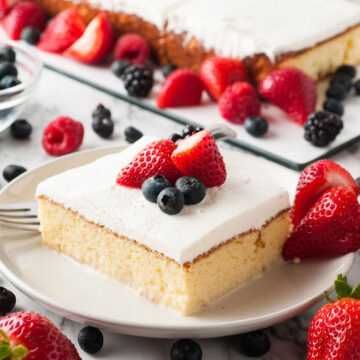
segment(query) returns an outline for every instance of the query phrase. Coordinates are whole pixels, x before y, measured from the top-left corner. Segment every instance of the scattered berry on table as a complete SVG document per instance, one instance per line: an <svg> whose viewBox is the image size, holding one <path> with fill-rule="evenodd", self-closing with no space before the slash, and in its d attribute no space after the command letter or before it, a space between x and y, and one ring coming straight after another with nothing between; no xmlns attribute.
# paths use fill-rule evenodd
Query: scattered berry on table
<svg viewBox="0 0 360 360"><path fill-rule="evenodd" d="M354 66L348 65L343 65L339 67L338 67L336 71L336 74L340 74L339 73L348 75L350 78L354 78L356 75L356 68Z"/></svg>
<svg viewBox="0 0 360 360"><path fill-rule="evenodd" d="M265 332L261 331L255 331L247 333L241 335L240 339L240 343L242 351L246 356L253 357L261 357L265 355L269 351L271 346L271 342L269 336Z"/></svg>
<svg viewBox="0 0 360 360"><path fill-rule="evenodd" d="M82 17L74 8L69 8L62 11L58 14L55 17L50 23L43 34L40 41L37 45L38 48L44 51L56 53L61 53L68 48L77 40L81 37L85 30L86 26L84 21Z"/></svg>
<svg viewBox="0 0 360 360"><path fill-rule="evenodd" d="M30 123L27 120L23 119L19 119L17 120L11 124L10 129L10 134L16 139L27 139L30 135L32 132L32 127Z"/></svg>
<svg viewBox="0 0 360 360"><path fill-rule="evenodd" d="M11 164L11 165L6 166L3 171L3 178L9 182L11 181L26 171L28 170L22 166L18 165Z"/></svg>
<svg viewBox="0 0 360 360"><path fill-rule="evenodd" d="M343 85L344 86L347 93L351 90L352 84L352 79L347 75L343 73L339 73L335 75L334 76L330 81L330 85L332 85L336 83L339 83Z"/></svg>
<svg viewBox="0 0 360 360"><path fill-rule="evenodd" d="M340 101L345 99L347 92L345 85L339 82L334 82L334 83L330 85L326 92L327 99L328 98L333 98Z"/></svg>
<svg viewBox="0 0 360 360"><path fill-rule="evenodd" d="M44 131L42 140L42 144L46 152L51 155L56 156L64 155L72 152L78 149L83 141L84 131L83 125L81 123L70 118L69 117L61 116L48 124Z"/></svg>
<svg viewBox="0 0 360 360"><path fill-rule="evenodd" d="M258 116L260 113L260 101L256 92L254 88L247 82L237 82L227 88L222 95L219 100L219 110L222 117L228 121L232 123L239 124L243 124L247 117Z"/></svg>
<svg viewBox="0 0 360 360"><path fill-rule="evenodd" d="M146 40L141 36L137 34L133 33L128 33L121 36L117 41L114 50L114 56L115 60L124 59L134 64L144 64L150 56L150 48Z"/></svg>
<svg viewBox="0 0 360 360"><path fill-rule="evenodd" d="M0 287L0 314L5 314L10 312L14 307L16 303L16 297L13 292L3 287Z"/></svg>
<svg viewBox="0 0 360 360"><path fill-rule="evenodd" d="M179 140L184 138L180 135L176 133L174 133L170 135L169 138L169 139L175 143Z"/></svg>
<svg viewBox="0 0 360 360"><path fill-rule="evenodd" d="M126 141L130 143L133 143L140 139L143 135L143 133L134 127L130 126L129 126L125 128L124 132Z"/></svg>
<svg viewBox="0 0 360 360"><path fill-rule="evenodd" d="M7 75L17 76L18 72L14 64L10 62L6 61L0 63L0 79Z"/></svg>
<svg viewBox="0 0 360 360"><path fill-rule="evenodd" d="M310 115L304 126L305 132L304 136L306 140L315 146L319 147L323 147L329 145L333 141L343 128L343 122L339 116L325 111L318 111Z"/></svg>
<svg viewBox="0 0 360 360"><path fill-rule="evenodd" d="M272 71L263 78L259 84L258 91L263 98L276 105L286 112L292 120L302 126L306 121L308 116L315 111L317 99L317 87L315 82L306 74L299 69L291 67L286 67Z"/></svg>
<svg viewBox="0 0 360 360"><path fill-rule="evenodd" d="M165 78L166 78L174 71L178 69L178 67L176 65L172 64L167 64L163 66L162 66L161 70L164 77Z"/></svg>
<svg viewBox="0 0 360 360"><path fill-rule="evenodd" d="M182 192L184 199L186 205L193 205L199 203L204 199L206 194L206 190L205 186L201 180L195 177L187 176L183 176L176 181L175 186L178 190Z"/></svg>
<svg viewBox="0 0 360 360"><path fill-rule="evenodd" d="M94 354L98 352L102 349L103 345L103 336L102 332L98 329L90 326L87 326L80 330L78 337L78 341L80 348L84 351L89 354Z"/></svg>
<svg viewBox="0 0 360 360"><path fill-rule="evenodd" d="M142 192L144 196L147 200L156 204L159 193L166 188L170 187L173 185L162 175L155 175L151 177L147 179L146 179L142 185Z"/></svg>
<svg viewBox="0 0 360 360"><path fill-rule="evenodd" d="M344 107L341 102L338 101L338 100L331 98L327 98L329 99L326 99L323 105L323 109L329 112L342 116L344 112Z"/></svg>
<svg viewBox="0 0 360 360"><path fill-rule="evenodd" d="M45 27L47 22L47 18L44 11L37 3L30 1L23 1L25 2L20 2L14 5L6 15L2 19L2 25L5 31L10 38L14 40L20 40L20 35L22 30L27 27L32 26L36 28L41 32Z"/></svg>
<svg viewBox="0 0 360 360"><path fill-rule="evenodd" d="M98 118L96 117L103 118L101 117L111 118L111 111L102 104L98 104L94 111L92 113L92 118Z"/></svg>
<svg viewBox="0 0 360 360"><path fill-rule="evenodd" d="M114 124L111 118L107 117L94 117L92 121L92 127L95 132L101 137L104 138L109 138L112 134L114 130Z"/></svg>
<svg viewBox="0 0 360 360"><path fill-rule="evenodd" d="M172 72L165 80L157 96L157 106L160 108L164 108L188 106L194 106L200 104L203 90L203 86L199 76L189 69L184 68L182 69L178 69Z"/></svg>
<svg viewBox="0 0 360 360"><path fill-rule="evenodd" d="M240 59L230 58L214 56L205 60L200 67L200 77L205 89L213 99L218 100L227 88L236 82L242 81L246 81L247 77L247 69Z"/></svg>
<svg viewBox="0 0 360 360"><path fill-rule="evenodd" d="M0 62L7 61L13 63L14 63L16 59L16 55L15 51L11 48L7 46L3 46L1 47L0 48Z"/></svg>
<svg viewBox="0 0 360 360"><path fill-rule="evenodd" d="M265 135L267 133L268 129L268 123L266 119L260 116L252 116L254 117L249 117L245 119L244 126L246 131L251 135L255 137L261 137Z"/></svg>
<svg viewBox="0 0 360 360"><path fill-rule="evenodd" d="M354 88L357 95L360 95L360 80L357 80L354 84Z"/></svg>
<svg viewBox="0 0 360 360"><path fill-rule="evenodd" d="M150 92L153 86L153 71L144 65L131 65L125 69L122 79L124 83L124 86L127 91L129 95L139 97L146 97Z"/></svg>
<svg viewBox="0 0 360 360"><path fill-rule="evenodd" d="M29 44L34 45L38 43L40 39L40 32L37 28L31 26L24 28L21 32L21 39L28 43Z"/></svg>
<svg viewBox="0 0 360 360"><path fill-rule="evenodd" d="M157 198L157 203L161 211L169 215L173 215L177 214L183 209L184 205L184 197L182 193L177 189L173 187L169 187L167 188L166 188L160 192Z"/></svg>
<svg viewBox="0 0 360 360"><path fill-rule="evenodd" d="M16 76L10 75L5 75L0 81L0 89L7 89L15 86L20 84L21 82Z"/></svg>
<svg viewBox="0 0 360 360"><path fill-rule="evenodd" d="M122 60L117 60L112 63L111 68L112 73L119 78L123 78L122 77L125 71L131 64L130 62L124 59L120 59Z"/></svg>
<svg viewBox="0 0 360 360"><path fill-rule="evenodd" d="M174 343L171 348L170 352L170 356L171 360L201 360L202 358L202 351L200 345L196 342L192 340L188 339L183 339Z"/></svg>

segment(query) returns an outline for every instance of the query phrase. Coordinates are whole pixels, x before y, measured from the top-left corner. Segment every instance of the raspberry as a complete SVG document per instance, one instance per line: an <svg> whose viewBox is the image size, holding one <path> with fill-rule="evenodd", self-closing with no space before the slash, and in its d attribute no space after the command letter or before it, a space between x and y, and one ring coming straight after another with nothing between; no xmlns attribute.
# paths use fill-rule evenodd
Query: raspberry
<svg viewBox="0 0 360 360"><path fill-rule="evenodd" d="M144 64L149 57L150 53L150 49L148 44L144 38L137 34L133 33L129 33L120 37L117 42L115 46L114 52L114 56L115 60L124 59L134 64Z"/></svg>
<svg viewBox="0 0 360 360"><path fill-rule="evenodd" d="M51 155L56 156L64 155L72 152L78 149L83 141L84 131L83 125L81 123L70 118L69 117L61 116L48 124L44 131L42 140L42 144L46 152Z"/></svg>

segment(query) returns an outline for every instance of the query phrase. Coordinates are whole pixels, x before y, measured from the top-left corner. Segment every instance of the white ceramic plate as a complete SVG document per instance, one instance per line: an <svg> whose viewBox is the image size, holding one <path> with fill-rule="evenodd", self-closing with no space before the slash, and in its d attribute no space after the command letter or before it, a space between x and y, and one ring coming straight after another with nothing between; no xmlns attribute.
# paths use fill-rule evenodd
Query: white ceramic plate
<svg viewBox="0 0 360 360"><path fill-rule="evenodd" d="M130 289L116 281L108 279L85 266L79 264L42 246L39 235L0 228L0 269L4 276L27 295L46 306L55 312L77 321L118 332L133 335L165 338L182 337L212 337L229 335L268 326L296 315L315 303L321 296L323 291L331 287L338 273L346 273L352 265L354 254L330 259L304 262L298 265L282 264L273 268L262 277L244 286L235 293L215 306L188 317L183 317L172 311L155 305L139 297ZM32 200L38 183L49 176L86 163L106 154L119 150L118 148L92 150L67 156L46 164L19 177L0 192L0 204L22 202ZM264 160L245 154L238 153L237 158L246 167L251 166L255 172L266 174L287 187L294 188L298 175L289 170Z"/></svg>

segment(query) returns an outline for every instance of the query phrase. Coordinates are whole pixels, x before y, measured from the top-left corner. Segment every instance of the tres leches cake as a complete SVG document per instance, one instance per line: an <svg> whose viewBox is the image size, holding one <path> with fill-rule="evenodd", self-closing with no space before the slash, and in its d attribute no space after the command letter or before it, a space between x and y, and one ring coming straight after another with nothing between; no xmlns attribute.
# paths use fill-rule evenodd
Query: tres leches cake
<svg viewBox="0 0 360 360"><path fill-rule="evenodd" d="M216 173L225 169L216 168L213 155L222 157L209 133L204 130L181 141L171 156L187 146L193 147L187 156L195 155L197 145L202 153L198 158L209 157L206 165L212 175L207 178L194 171L207 187L205 197L197 204L184 206L178 214L170 215L144 197L145 191L130 185L129 175L139 182L139 174L131 170L132 165L144 168L157 161L154 157L157 147L152 144L162 143L176 145L169 140L159 140L145 136L121 152L103 157L90 164L61 173L40 183L36 195L38 200L43 244L73 258L81 263L88 264L136 289L148 299L174 309L186 316L215 302L264 270L281 257L281 252L289 232L289 197L286 191L266 179L255 176L237 162L235 153L231 151L224 152L227 176L223 178L221 186L214 186ZM163 158L156 166L155 171L162 172ZM120 185L122 180L130 186ZM159 198L166 189L157 196L158 205ZM213 141L210 145L204 141Z"/></svg>
<svg viewBox="0 0 360 360"><path fill-rule="evenodd" d="M35 0L53 16L66 7L75 7L88 22L100 11L106 11L112 26L121 33L136 32L145 38L152 47L161 64L172 63L178 66L198 70L204 59L214 55L239 58L247 65L250 76L259 81L266 73L275 68L293 66L299 68L316 80L324 77L343 64L360 64L360 4L351 0L275 0L271 1L257 0L226 0L220 1L194 0L60 0Z"/></svg>

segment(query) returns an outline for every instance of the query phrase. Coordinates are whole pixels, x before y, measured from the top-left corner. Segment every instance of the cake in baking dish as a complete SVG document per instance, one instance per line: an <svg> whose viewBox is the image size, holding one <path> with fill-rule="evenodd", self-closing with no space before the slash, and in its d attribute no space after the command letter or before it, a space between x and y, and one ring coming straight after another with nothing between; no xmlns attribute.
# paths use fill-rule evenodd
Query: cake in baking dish
<svg viewBox="0 0 360 360"><path fill-rule="evenodd" d="M245 61L250 73L256 81L262 78L267 72L276 67L293 66L300 68L315 80L322 78L343 64L358 64L360 60L360 3L350 0L274 0L270 1L258 0L227 0L219 1L197 0L75 0L37 0L49 13L54 14L66 7L76 7L88 22L101 10L106 10L112 23L119 32L137 32L148 40L158 58L162 64L170 62L182 67L190 67L197 70L205 58L214 55L238 57Z"/></svg>
<svg viewBox="0 0 360 360"><path fill-rule="evenodd" d="M43 244L69 256L82 263L88 264L136 289L146 298L187 315L213 303L263 271L281 257L282 248L287 238L289 227L289 194L280 187L261 177L256 176L239 164L238 152L228 151L223 153L227 171L227 177L224 185L208 188L203 201L198 204L185 206L179 214L170 216L160 211L157 205L146 200L139 189L117 185L116 180L119 169L124 167L145 147L155 139L144 137L125 150L99 159L93 163L61 173L40 183L36 195L38 200Z"/></svg>

